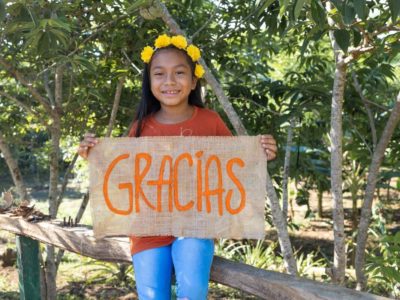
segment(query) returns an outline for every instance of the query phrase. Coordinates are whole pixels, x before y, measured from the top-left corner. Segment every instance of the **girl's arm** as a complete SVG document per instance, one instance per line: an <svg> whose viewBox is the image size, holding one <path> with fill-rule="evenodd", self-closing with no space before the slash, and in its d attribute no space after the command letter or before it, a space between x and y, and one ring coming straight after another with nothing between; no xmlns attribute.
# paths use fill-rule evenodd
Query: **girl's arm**
<svg viewBox="0 0 400 300"><path fill-rule="evenodd" d="M262 135L260 139L260 141L261 145L264 150L267 157L267 161L270 161L275 159L277 155L277 146L276 141L272 135Z"/></svg>
<svg viewBox="0 0 400 300"><path fill-rule="evenodd" d="M84 138L79 145L78 149L78 153L82 158L87 159L90 149L95 146L98 142L97 138L96 138L95 134L91 133L85 133Z"/></svg>

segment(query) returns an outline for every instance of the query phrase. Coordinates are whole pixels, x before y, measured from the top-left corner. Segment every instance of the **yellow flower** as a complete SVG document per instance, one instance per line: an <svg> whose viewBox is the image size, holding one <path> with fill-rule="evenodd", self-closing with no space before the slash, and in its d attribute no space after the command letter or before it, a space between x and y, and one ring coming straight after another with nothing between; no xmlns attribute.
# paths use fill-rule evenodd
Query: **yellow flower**
<svg viewBox="0 0 400 300"><path fill-rule="evenodd" d="M186 50L188 55L190 56L193 62L195 62L201 57L199 48L193 45L189 45Z"/></svg>
<svg viewBox="0 0 400 300"><path fill-rule="evenodd" d="M141 53L141 59L142 59L144 63L149 63L153 54L154 51L152 47L148 46L144 47L144 48Z"/></svg>
<svg viewBox="0 0 400 300"><path fill-rule="evenodd" d="M171 43L171 38L165 34L161 35L155 40L155 47L157 48L161 48L169 46Z"/></svg>
<svg viewBox="0 0 400 300"><path fill-rule="evenodd" d="M177 48L181 49L185 49L187 46L187 42L185 37L181 35L176 35L178 36L173 36L171 39L171 43Z"/></svg>
<svg viewBox="0 0 400 300"><path fill-rule="evenodd" d="M199 64L196 64L194 73L197 78L202 78L203 74L204 76L205 71L203 67Z"/></svg>

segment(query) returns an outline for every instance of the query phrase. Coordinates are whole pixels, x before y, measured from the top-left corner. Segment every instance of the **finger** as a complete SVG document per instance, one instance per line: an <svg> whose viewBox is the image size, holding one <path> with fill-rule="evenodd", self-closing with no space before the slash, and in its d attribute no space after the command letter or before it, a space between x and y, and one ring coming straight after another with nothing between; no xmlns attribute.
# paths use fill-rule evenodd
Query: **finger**
<svg viewBox="0 0 400 300"><path fill-rule="evenodd" d="M95 134L94 133L86 132L84 135L84 137L95 137Z"/></svg>
<svg viewBox="0 0 400 300"><path fill-rule="evenodd" d="M277 153L272 151L269 149L264 150L266 151L267 159L268 161L273 160L275 159L277 155L275 154Z"/></svg>
<svg viewBox="0 0 400 300"><path fill-rule="evenodd" d="M267 143L266 148L272 151L273 152L277 152L278 149L277 146L278 145L268 144Z"/></svg>
<svg viewBox="0 0 400 300"><path fill-rule="evenodd" d="M262 137L260 138L265 138L270 139L268 138L272 138L274 137L270 134L264 134L260 136Z"/></svg>
<svg viewBox="0 0 400 300"><path fill-rule="evenodd" d="M262 146L264 149L268 149L274 152L277 152L278 149L276 144L262 144Z"/></svg>
<svg viewBox="0 0 400 300"><path fill-rule="evenodd" d="M97 143L97 141L95 140L92 140L88 141L84 141L82 144L82 146L87 147L92 147L96 145Z"/></svg>
<svg viewBox="0 0 400 300"><path fill-rule="evenodd" d="M83 142L97 144L98 142L97 138L89 137L85 137L83 141Z"/></svg>
<svg viewBox="0 0 400 300"><path fill-rule="evenodd" d="M264 138L260 139L261 144L262 143L271 144L276 144L276 140L273 138Z"/></svg>

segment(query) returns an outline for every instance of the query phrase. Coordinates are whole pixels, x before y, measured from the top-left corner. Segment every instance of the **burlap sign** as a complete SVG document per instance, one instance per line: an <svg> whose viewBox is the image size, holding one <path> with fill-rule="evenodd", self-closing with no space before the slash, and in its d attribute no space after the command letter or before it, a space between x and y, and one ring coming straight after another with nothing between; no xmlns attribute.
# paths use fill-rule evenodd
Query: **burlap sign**
<svg viewBox="0 0 400 300"><path fill-rule="evenodd" d="M258 137L240 136L242 137L152 137L130 138L104 138L90 151L89 158L90 180L90 200L95 237L132 235L141 236L165 235L206 238L264 238L264 213L266 170L266 157L261 147Z"/></svg>

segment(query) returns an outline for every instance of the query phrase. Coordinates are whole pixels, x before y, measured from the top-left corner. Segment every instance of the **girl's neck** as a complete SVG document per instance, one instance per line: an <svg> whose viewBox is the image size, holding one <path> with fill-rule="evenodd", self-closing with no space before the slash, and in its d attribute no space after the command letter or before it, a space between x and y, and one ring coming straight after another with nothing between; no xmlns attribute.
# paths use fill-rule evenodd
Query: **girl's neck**
<svg viewBox="0 0 400 300"><path fill-rule="evenodd" d="M154 114L154 118L160 123L167 124L173 124L182 122L187 120L191 118L194 112L195 107L189 104L187 106L179 107L166 107L161 106L160 110L158 111Z"/></svg>

